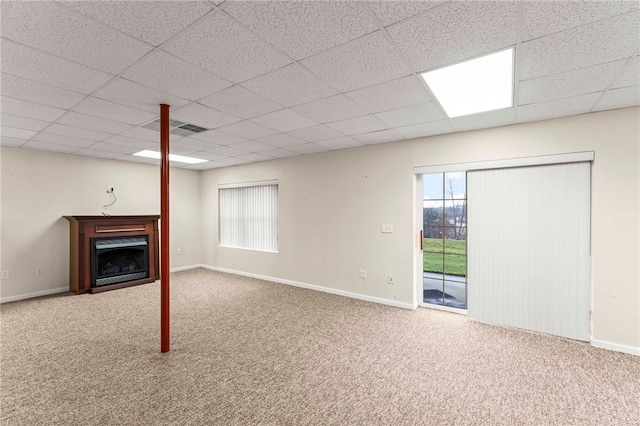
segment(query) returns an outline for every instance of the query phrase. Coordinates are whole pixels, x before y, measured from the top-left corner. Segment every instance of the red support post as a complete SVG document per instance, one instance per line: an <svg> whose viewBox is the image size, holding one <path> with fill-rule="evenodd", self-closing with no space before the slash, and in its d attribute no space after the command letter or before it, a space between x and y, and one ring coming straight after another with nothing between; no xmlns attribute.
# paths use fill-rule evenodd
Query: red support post
<svg viewBox="0 0 640 426"><path fill-rule="evenodd" d="M170 255L169 184L169 141L170 137L169 130L169 112L170 106L165 104L160 104L160 134L161 156L161 177L160 181L161 201L161 216L160 261L161 267L160 271L161 279L161 353L170 352Z"/></svg>

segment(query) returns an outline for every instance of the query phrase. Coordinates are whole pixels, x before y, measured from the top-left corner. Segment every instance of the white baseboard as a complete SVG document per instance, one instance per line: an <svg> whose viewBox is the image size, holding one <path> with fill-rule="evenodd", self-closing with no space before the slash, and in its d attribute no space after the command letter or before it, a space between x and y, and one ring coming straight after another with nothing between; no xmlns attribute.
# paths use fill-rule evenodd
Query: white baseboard
<svg viewBox="0 0 640 426"><path fill-rule="evenodd" d="M68 286L59 288L24 294L19 295L0 298L0 304L33 298L66 292L70 291ZM170 273L193 269L202 268L204 265L197 264L188 266L174 268L170 269Z"/></svg>
<svg viewBox="0 0 640 426"><path fill-rule="evenodd" d="M221 272L244 276L287 285L309 289L313 290L342 296L391 306L406 309L415 310L413 303L407 303L386 299L360 294L330 288L317 285L266 276L239 271L205 265L199 265L203 268Z"/></svg>
<svg viewBox="0 0 640 426"><path fill-rule="evenodd" d="M604 341L596 339L590 336L590 342L592 346L609 350L619 352L626 353L638 356L640 356L640 347L636 347L618 344Z"/></svg>
<svg viewBox="0 0 640 426"><path fill-rule="evenodd" d="M6 297L0 297L0 304L5 303L28 299L38 297L67 292L69 292L69 286L64 287L36 292Z"/></svg>
<svg viewBox="0 0 640 426"><path fill-rule="evenodd" d="M184 266L182 267L170 268L170 272L173 273L173 272L177 272L194 269L203 268L204 266L205 265L197 264L195 265Z"/></svg>

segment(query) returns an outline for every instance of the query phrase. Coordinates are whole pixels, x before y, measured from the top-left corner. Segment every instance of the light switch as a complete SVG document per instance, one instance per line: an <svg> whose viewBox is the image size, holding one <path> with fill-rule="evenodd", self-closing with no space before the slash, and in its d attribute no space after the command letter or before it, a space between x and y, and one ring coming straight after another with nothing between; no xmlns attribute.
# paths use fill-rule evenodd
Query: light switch
<svg viewBox="0 0 640 426"><path fill-rule="evenodd" d="M393 225L389 224L382 224L381 227L381 232L384 233L393 233Z"/></svg>

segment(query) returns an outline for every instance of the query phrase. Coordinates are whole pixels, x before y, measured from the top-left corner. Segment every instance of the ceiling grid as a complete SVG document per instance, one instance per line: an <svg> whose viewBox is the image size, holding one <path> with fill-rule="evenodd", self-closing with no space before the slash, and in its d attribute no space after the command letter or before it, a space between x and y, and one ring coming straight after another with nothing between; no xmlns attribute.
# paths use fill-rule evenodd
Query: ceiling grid
<svg viewBox="0 0 640 426"><path fill-rule="evenodd" d="M640 105L640 2L634 1L340 1L145 1L145 2L40 1L1 2L1 145L126 161L160 164L158 160L130 156L136 151L158 149L159 132L141 127L159 118L159 103L171 104L171 118L206 129L199 133L184 131L171 135L171 153L210 160L197 165L171 164L178 167L202 170L430 136L548 119ZM449 119L419 74L515 46L514 107Z"/></svg>

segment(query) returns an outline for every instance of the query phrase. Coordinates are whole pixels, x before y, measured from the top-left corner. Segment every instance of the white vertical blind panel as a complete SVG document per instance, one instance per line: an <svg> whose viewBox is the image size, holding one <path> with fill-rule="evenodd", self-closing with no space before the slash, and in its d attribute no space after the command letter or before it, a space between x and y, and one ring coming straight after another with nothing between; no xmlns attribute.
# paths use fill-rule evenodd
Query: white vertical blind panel
<svg viewBox="0 0 640 426"><path fill-rule="evenodd" d="M579 163L490 170L471 171L467 173L468 206L468 316L479 321L515 327L575 339L589 341L590 221L590 162Z"/></svg>
<svg viewBox="0 0 640 426"><path fill-rule="evenodd" d="M278 185L263 185L261 186L225 188L219 189L219 201L220 243L222 246L278 252L277 229L277 213Z"/></svg>

